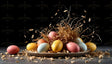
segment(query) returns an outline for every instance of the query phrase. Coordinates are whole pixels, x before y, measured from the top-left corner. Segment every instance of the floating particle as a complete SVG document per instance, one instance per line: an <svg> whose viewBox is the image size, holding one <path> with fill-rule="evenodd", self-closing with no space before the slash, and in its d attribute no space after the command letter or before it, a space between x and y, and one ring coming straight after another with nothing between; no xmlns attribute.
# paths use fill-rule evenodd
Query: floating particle
<svg viewBox="0 0 112 64"><path fill-rule="evenodd" d="M85 11L84 9L84 13L87 13L86 9Z"/></svg>
<svg viewBox="0 0 112 64"><path fill-rule="evenodd" d="M80 17L85 18L87 17L83 15Z"/></svg>
<svg viewBox="0 0 112 64"><path fill-rule="evenodd" d="M89 17L88 22L91 22L91 18L90 19Z"/></svg>
<svg viewBox="0 0 112 64"><path fill-rule="evenodd" d="M69 10L65 10L62 12L67 12Z"/></svg>
<svg viewBox="0 0 112 64"><path fill-rule="evenodd" d="M35 30L35 34L36 33L39 31Z"/></svg>
<svg viewBox="0 0 112 64"><path fill-rule="evenodd" d="M83 23L86 23L85 19L84 21L83 19Z"/></svg>
<svg viewBox="0 0 112 64"><path fill-rule="evenodd" d="M24 38L26 38L26 35L24 35Z"/></svg>
<svg viewBox="0 0 112 64"><path fill-rule="evenodd" d="M57 11L55 14L56 17L57 13Z"/></svg>
<svg viewBox="0 0 112 64"><path fill-rule="evenodd" d="M33 31L35 29L29 29L29 31Z"/></svg>
<svg viewBox="0 0 112 64"><path fill-rule="evenodd" d="M51 19L53 19L53 16L51 16Z"/></svg>
<svg viewBox="0 0 112 64"><path fill-rule="evenodd" d="M34 34L30 37L33 38L34 38Z"/></svg>

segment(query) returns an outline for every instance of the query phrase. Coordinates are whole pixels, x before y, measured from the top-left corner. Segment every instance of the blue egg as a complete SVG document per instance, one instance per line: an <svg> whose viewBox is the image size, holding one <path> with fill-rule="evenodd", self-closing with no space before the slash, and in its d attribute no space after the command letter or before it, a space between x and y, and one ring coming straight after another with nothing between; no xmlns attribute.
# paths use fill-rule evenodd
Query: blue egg
<svg viewBox="0 0 112 64"><path fill-rule="evenodd" d="M43 43L39 45L37 49L38 53L43 52L47 52L49 48L50 47L48 43Z"/></svg>
<svg viewBox="0 0 112 64"><path fill-rule="evenodd" d="M76 38L75 42L78 44L81 49L81 50L86 51L87 50L87 46L86 45L80 37L79 37L77 38Z"/></svg>

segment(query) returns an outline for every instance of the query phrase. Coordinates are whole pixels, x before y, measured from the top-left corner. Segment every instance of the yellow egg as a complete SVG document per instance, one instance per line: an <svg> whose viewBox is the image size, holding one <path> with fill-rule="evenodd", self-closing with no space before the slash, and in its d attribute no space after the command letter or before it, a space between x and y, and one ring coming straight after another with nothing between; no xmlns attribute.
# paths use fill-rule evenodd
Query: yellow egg
<svg viewBox="0 0 112 64"><path fill-rule="evenodd" d="M61 40L55 40L51 46L51 47L54 52L58 52L62 50L63 46L63 44Z"/></svg>
<svg viewBox="0 0 112 64"><path fill-rule="evenodd" d="M29 43L28 45L27 43L26 49L29 51L36 51L38 46L37 45L36 43Z"/></svg>
<svg viewBox="0 0 112 64"><path fill-rule="evenodd" d="M90 51L95 51L97 47L96 44L95 44L91 42L87 42L86 44L88 49L90 49Z"/></svg>

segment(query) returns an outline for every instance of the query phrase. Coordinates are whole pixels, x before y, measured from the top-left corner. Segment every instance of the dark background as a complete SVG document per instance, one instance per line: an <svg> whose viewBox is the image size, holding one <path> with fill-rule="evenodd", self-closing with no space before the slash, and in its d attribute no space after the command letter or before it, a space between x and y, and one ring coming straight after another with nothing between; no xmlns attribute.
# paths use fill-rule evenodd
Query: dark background
<svg viewBox="0 0 112 64"><path fill-rule="evenodd" d="M26 45L25 43L24 34L30 33L25 31L31 28L38 29L42 28L40 27L44 27L48 26L49 23L52 22L50 18L51 17L53 12L55 12L58 7L63 6L63 5L68 8L71 4L71 11L76 13L80 15L83 11L84 9L87 10L88 14L87 15L92 18L92 21L99 26L100 26L99 31L100 31L99 34L100 35L102 39L102 43L99 43L99 45L112 45L112 1L102 0L103 1L97 0L65 0L51 0L53 1L47 0L0 0L0 46L8 46L6 45L14 44L22 46L22 45Z"/></svg>

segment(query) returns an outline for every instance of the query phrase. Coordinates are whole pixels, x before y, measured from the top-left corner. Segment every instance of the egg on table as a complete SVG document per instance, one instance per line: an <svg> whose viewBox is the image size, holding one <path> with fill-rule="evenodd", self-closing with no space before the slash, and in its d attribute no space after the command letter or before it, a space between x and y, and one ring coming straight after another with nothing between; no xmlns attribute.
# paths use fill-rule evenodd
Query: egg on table
<svg viewBox="0 0 112 64"><path fill-rule="evenodd" d="M50 46L48 43L43 43L39 45L37 49L38 54L39 53L43 52L47 52Z"/></svg>
<svg viewBox="0 0 112 64"><path fill-rule="evenodd" d="M43 43L48 43L43 39L39 39L37 42L38 46Z"/></svg>
<svg viewBox="0 0 112 64"><path fill-rule="evenodd" d="M38 46L36 43L28 43L26 47L27 50L30 51L36 51Z"/></svg>
<svg viewBox="0 0 112 64"><path fill-rule="evenodd" d="M61 40L56 40L52 43L51 47L52 51L57 52L61 51L63 47L63 44Z"/></svg>
<svg viewBox="0 0 112 64"><path fill-rule="evenodd" d="M96 44L95 44L92 42L87 42L86 44L88 49L90 49L90 51L95 51L97 48Z"/></svg>
<svg viewBox="0 0 112 64"><path fill-rule="evenodd" d="M87 50L87 46L86 45L80 37L76 38L75 42L77 43L82 51L86 51Z"/></svg>
<svg viewBox="0 0 112 64"><path fill-rule="evenodd" d="M51 41L55 36L56 38L57 33L54 31L52 31L48 34L48 37Z"/></svg>
<svg viewBox="0 0 112 64"><path fill-rule="evenodd" d="M71 52L79 52L80 51L80 47L74 42L70 42L66 44L66 48Z"/></svg>
<svg viewBox="0 0 112 64"><path fill-rule="evenodd" d="M9 47L8 45L7 52L10 54L15 54L19 52L20 48L18 46L14 45L10 45Z"/></svg>

